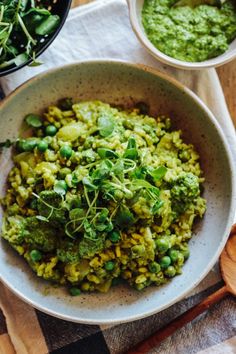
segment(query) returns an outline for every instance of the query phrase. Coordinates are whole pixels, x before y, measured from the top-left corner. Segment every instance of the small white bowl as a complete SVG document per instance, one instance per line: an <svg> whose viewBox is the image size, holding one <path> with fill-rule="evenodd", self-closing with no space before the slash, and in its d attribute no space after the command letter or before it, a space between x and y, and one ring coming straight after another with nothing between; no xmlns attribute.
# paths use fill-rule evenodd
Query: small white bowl
<svg viewBox="0 0 236 354"><path fill-rule="evenodd" d="M127 0L129 8L130 19L132 27L137 37L141 43L149 52L152 55L157 59L162 62L178 68L189 70L210 68L211 67L216 67L224 64L236 58L236 39L231 43L228 50L224 53L214 58L205 61L199 62L191 62L181 61L171 57L158 50L151 42L148 38L143 27L142 22L142 11L144 0Z"/></svg>

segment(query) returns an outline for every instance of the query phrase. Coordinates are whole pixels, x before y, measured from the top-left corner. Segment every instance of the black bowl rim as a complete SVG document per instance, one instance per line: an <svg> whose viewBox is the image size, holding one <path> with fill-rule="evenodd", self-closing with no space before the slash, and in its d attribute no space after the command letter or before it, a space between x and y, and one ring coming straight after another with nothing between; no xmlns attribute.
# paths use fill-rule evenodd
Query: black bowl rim
<svg viewBox="0 0 236 354"><path fill-rule="evenodd" d="M71 7L72 0L67 0L67 4L65 4L66 8L66 10L63 17L62 16L61 22L59 26L48 41L42 47L37 53L36 56L36 58L44 52L50 45L55 39L61 30L65 22L68 15L69 11ZM0 69L0 77L2 77L12 73L32 63L34 59L30 59L18 66L15 66L5 70L3 68L2 72Z"/></svg>

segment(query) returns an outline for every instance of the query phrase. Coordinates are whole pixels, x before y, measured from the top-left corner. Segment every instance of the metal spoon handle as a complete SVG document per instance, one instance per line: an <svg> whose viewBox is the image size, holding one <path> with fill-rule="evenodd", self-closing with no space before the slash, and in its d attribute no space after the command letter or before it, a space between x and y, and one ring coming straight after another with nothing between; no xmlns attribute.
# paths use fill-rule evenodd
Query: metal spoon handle
<svg viewBox="0 0 236 354"><path fill-rule="evenodd" d="M224 298L229 292L226 285L221 288L209 296L201 302L188 310L176 318L171 322L159 330L148 338L139 343L134 347L129 350L126 354L143 354L147 353L165 339L179 329L205 311L212 305Z"/></svg>

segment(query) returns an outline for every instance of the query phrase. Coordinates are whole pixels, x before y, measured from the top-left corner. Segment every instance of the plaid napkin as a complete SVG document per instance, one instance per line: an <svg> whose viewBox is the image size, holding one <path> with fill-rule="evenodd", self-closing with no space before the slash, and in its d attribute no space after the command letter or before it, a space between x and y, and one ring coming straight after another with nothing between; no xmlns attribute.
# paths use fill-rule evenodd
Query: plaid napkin
<svg viewBox="0 0 236 354"><path fill-rule="evenodd" d="M188 71L178 70L156 62L140 45L132 31L129 23L127 6L125 0L100 0L88 5L72 10L66 24L58 37L40 59L45 64L39 67L31 68L24 68L18 72L1 79L1 85L6 95L24 81L40 72L52 67L78 60L109 57L148 64L170 74L197 93L207 104L214 113L222 127L232 148L236 160L235 132L225 104L223 93L216 73L214 69L202 71ZM125 352L129 348L149 335L222 286L222 282L217 264L208 275L194 291L185 299L165 310L148 318L124 324L113 326L100 326L76 324L55 318L36 310L19 299L0 282L0 354L44 354L48 353L77 354L116 354ZM160 345L149 353L170 354L213 353L236 354L236 303L232 297L228 297L169 338Z"/></svg>

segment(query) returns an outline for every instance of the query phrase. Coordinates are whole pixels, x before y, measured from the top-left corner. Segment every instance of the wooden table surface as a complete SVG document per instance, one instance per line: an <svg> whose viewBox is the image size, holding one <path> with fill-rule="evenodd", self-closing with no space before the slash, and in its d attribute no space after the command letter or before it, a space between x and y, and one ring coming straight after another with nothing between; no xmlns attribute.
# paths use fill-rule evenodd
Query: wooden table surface
<svg viewBox="0 0 236 354"><path fill-rule="evenodd" d="M221 66L222 67L217 68L217 72L219 76L221 82L225 97L228 107L230 113L235 126L236 128L236 59L229 63ZM77 6L90 2L95 0L74 0L73 2L73 6Z"/></svg>

